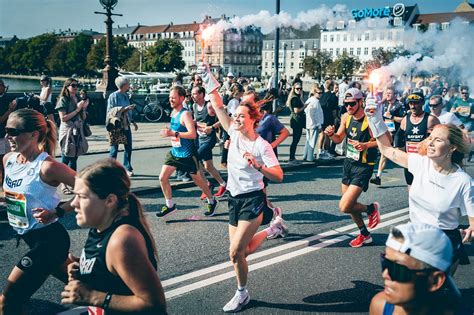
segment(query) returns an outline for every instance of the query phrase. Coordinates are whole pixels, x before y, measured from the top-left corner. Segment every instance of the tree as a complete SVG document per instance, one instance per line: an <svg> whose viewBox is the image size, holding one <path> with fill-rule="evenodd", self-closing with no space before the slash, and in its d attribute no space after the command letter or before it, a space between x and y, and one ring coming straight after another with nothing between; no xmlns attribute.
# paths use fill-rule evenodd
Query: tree
<svg viewBox="0 0 474 315"><path fill-rule="evenodd" d="M149 51L149 55L146 60L144 65L145 67L144 71L174 71L183 69L185 67L185 63L182 58L182 53L183 47L179 41L172 39L161 39L156 42L154 46L150 47Z"/></svg>
<svg viewBox="0 0 474 315"><path fill-rule="evenodd" d="M303 61L303 68L305 75L306 73L314 78L321 81L326 75L328 73L329 67L332 63L332 59L330 53L319 50L312 56L307 56Z"/></svg>
<svg viewBox="0 0 474 315"><path fill-rule="evenodd" d="M56 36L52 34L41 34L43 35L36 36L27 40L27 49L24 53L23 59L25 63L24 65L28 73L41 73L47 70L46 64L46 60L48 57L52 47L56 44L57 40Z"/></svg>
<svg viewBox="0 0 474 315"><path fill-rule="evenodd" d="M13 73L24 74L28 73L27 57L25 52L28 51L28 45L27 40L19 40L13 45L7 48L5 52L5 61L9 68Z"/></svg>
<svg viewBox="0 0 474 315"><path fill-rule="evenodd" d="M58 42L51 50L49 55L46 61L46 65L51 74L56 75L62 75L66 74L68 76L72 74L72 69L68 68L67 62L66 61L68 56L69 44L68 42Z"/></svg>
<svg viewBox="0 0 474 315"><path fill-rule="evenodd" d="M361 65L361 63L357 57L348 55L345 51L342 55L338 56L338 58L331 64L330 69L333 74L338 77L346 77L351 75L359 69Z"/></svg>
<svg viewBox="0 0 474 315"><path fill-rule="evenodd" d="M68 72L63 74L71 75L73 73L80 75L84 75L89 72L86 67L87 56L90 50L93 43L92 36L84 34L78 34L72 41L68 43L67 48L67 56L65 62L65 68L69 70Z"/></svg>
<svg viewBox="0 0 474 315"><path fill-rule="evenodd" d="M104 59L105 59L106 42L106 38L104 36L97 44L93 45L88 55L87 54L86 69L95 72L105 67ZM113 60L115 64L119 67L123 66L127 60L131 57L135 48L128 46L126 39L122 37L113 37Z"/></svg>
<svg viewBox="0 0 474 315"><path fill-rule="evenodd" d="M137 49L136 49L131 56L125 63L123 66L123 69L127 71L136 72L140 70L140 51Z"/></svg>

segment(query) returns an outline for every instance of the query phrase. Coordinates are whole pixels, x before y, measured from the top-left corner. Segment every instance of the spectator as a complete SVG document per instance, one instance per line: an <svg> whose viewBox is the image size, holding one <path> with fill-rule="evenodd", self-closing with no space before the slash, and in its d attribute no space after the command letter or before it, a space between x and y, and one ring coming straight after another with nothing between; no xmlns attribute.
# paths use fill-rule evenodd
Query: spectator
<svg viewBox="0 0 474 315"><path fill-rule="evenodd" d="M334 87L334 82L330 79L325 81L324 88L324 92L321 96L319 100L323 111L324 119L322 130L325 130L327 126L335 125L335 120L337 116L338 106L338 99L332 91ZM319 159L331 159L333 158L328 151L330 145L330 141L328 137L322 132L321 132L318 143L319 153Z"/></svg>
<svg viewBox="0 0 474 315"><path fill-rule="evenodd" d="M295 83L291 90L287 101L287 105L290 109L291 113L290 123L293 133L293 137L292 142L290 146L289 159L288 164L299 164L295 156L298 143L300 140L303 130L305 127L306 120L304 111L307 105L304 104L302 100L302 85L299 83Z"/></svg>
<svg viewBox="0 0 474 315"><path fill-rule="evenodd" d="M314 160L314 149L315 149L320 129L324 121L323 111L319 102L319 99L322 93L321 89L318 85L314 84L311 89L310 96L306 102L307 106L305 110L306 118L306 138L305 149L303 159L304 161L313 162Z"/></svg>

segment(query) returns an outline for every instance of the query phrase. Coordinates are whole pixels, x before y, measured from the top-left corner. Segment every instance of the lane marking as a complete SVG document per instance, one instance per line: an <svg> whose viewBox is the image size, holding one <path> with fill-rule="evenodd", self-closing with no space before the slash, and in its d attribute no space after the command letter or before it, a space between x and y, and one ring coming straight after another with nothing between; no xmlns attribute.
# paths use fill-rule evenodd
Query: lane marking
<svg viewBox="0 0 474 315"><path fill-rule="evenodd" d="M309 243L320 239L340 234L353 229L358 229L355 224L351 223L351 224L314 235L301 240L295 241L268 249L252 254L247 257L247 262L293 248L301 246L308 246ZM232 268L232 265L229 260L228 262L221 263L213 266L198 270L162 281L163 288L183 282L215 272L227 268ZM408 212L408 208L405 208L381 215L381 220L402 214ZM382 221L379 226L383 223Z"/></svg>
<svg viewBox="0 0 474 315"><path fill-rule="evenodd" d="M323 248L346 240L350 238L348 235L342 235L328 239L323 239L321 242L275 257L253 264L249 264L249 272L256 270L287 260L309 253L319 250ZM235 277L234 270L205 279L174 289L165 292L165 298L170 299L210 285ZM379 224L373 231L380 229L402 221L405 221L409 219L409 215L403 215L403 216L392 219ZM338 233L334 231L331 231L330 236ZM358 231L349 234L358 234Z"/></svg>

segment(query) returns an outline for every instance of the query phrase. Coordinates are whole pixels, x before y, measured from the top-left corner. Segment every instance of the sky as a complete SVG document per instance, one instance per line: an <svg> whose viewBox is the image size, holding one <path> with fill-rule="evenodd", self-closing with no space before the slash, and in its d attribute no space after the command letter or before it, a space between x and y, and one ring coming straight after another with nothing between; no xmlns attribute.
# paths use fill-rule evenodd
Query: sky
<svg viewBox="0 0 474 315"><path fill-rule="evenodd" d="M90 29L101 32L105 32L104 16L92 13L103 9L97 0L0 0L0 36L9 37L15 35L20 38L27 38L47 32L69 29L75 30ZM171 22L175 24L199 22L207 15L214 17L219 17L223 14L230 16L243 16L265 10L274 13L276 8L276 0L208 0L204 1L194 0L119 0L113 12L123 14L122 18L118 16L112 18L115 22L114 26L137 25L154 25L167 24ZM299 13L317 8L323 4L329 7L339 4L346 5L349 10L371 7L380 8L402 2L406 5L418 4L421 13L452 12L463 0L420 0L416 1L408 0L397 0L393 1L385 0L360 0L356 1L340 0L280 0L280 10L295 16Z"/></svg>

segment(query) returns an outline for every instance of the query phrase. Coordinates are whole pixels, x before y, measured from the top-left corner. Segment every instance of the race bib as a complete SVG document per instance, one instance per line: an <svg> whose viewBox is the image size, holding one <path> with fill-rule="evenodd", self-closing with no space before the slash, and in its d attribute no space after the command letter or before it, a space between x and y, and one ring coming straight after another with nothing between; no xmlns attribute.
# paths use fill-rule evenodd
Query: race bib
<svg viewBox="0 0 474 315"><path fill-rule="evenodd" d="M105 309L103 309L99 307L89 306L87 310L88 310L88 315L104 315L106 314L104 310Z"/></svg>
<svg viewBox="0 0 474 315"><path fill-rule="evenodd" d="M395 124L393 120L388 120L388 119L384 121L387 127L389 132L394 132L395 130Z"/></svg>
<svg viewBox="0 0 474 315"><path fill-rule="evenodd" d="M197 132L200 137L205 137L208 135L205 133L205 129L207 126L208 125L204 122L197 122Z"/></svg>
<svg viewBox="0 0 474 315"><path fill-rule="evenodd" d="M177 148L181 147L181 145L180 138L178 137L171 137L171 146L175 148Z"/></svg>
<svg viewBox="0 0 474 315"><path fill-rule="evenodd" d="M470 114L470 107L468 106L461 106L457 108L459 114L462 116L468 117Z"/></svg>
<svg viewBox="0 0 474 315"><path fill-rule="evenodd" d="M26 198L24 194L5 191L5 199L7 211L8 220L10 225L15 228L25 229L29 227L29 221L26 208Z"/></svg>
<svg viewBox="0 0 474 315"><path fill-rule="evenodd" d="M408 142L407 140L406 145L406 152L409 153L418 153L418 150L419 142Z"/></svg>
<svg viewBox="0 0 474 315"><path fill-rule="evenodd" d="M350 158L356 161L359 161L360 157L360 153L354 146L354 141L350 139L348 139L346 157Z"/></svg>

